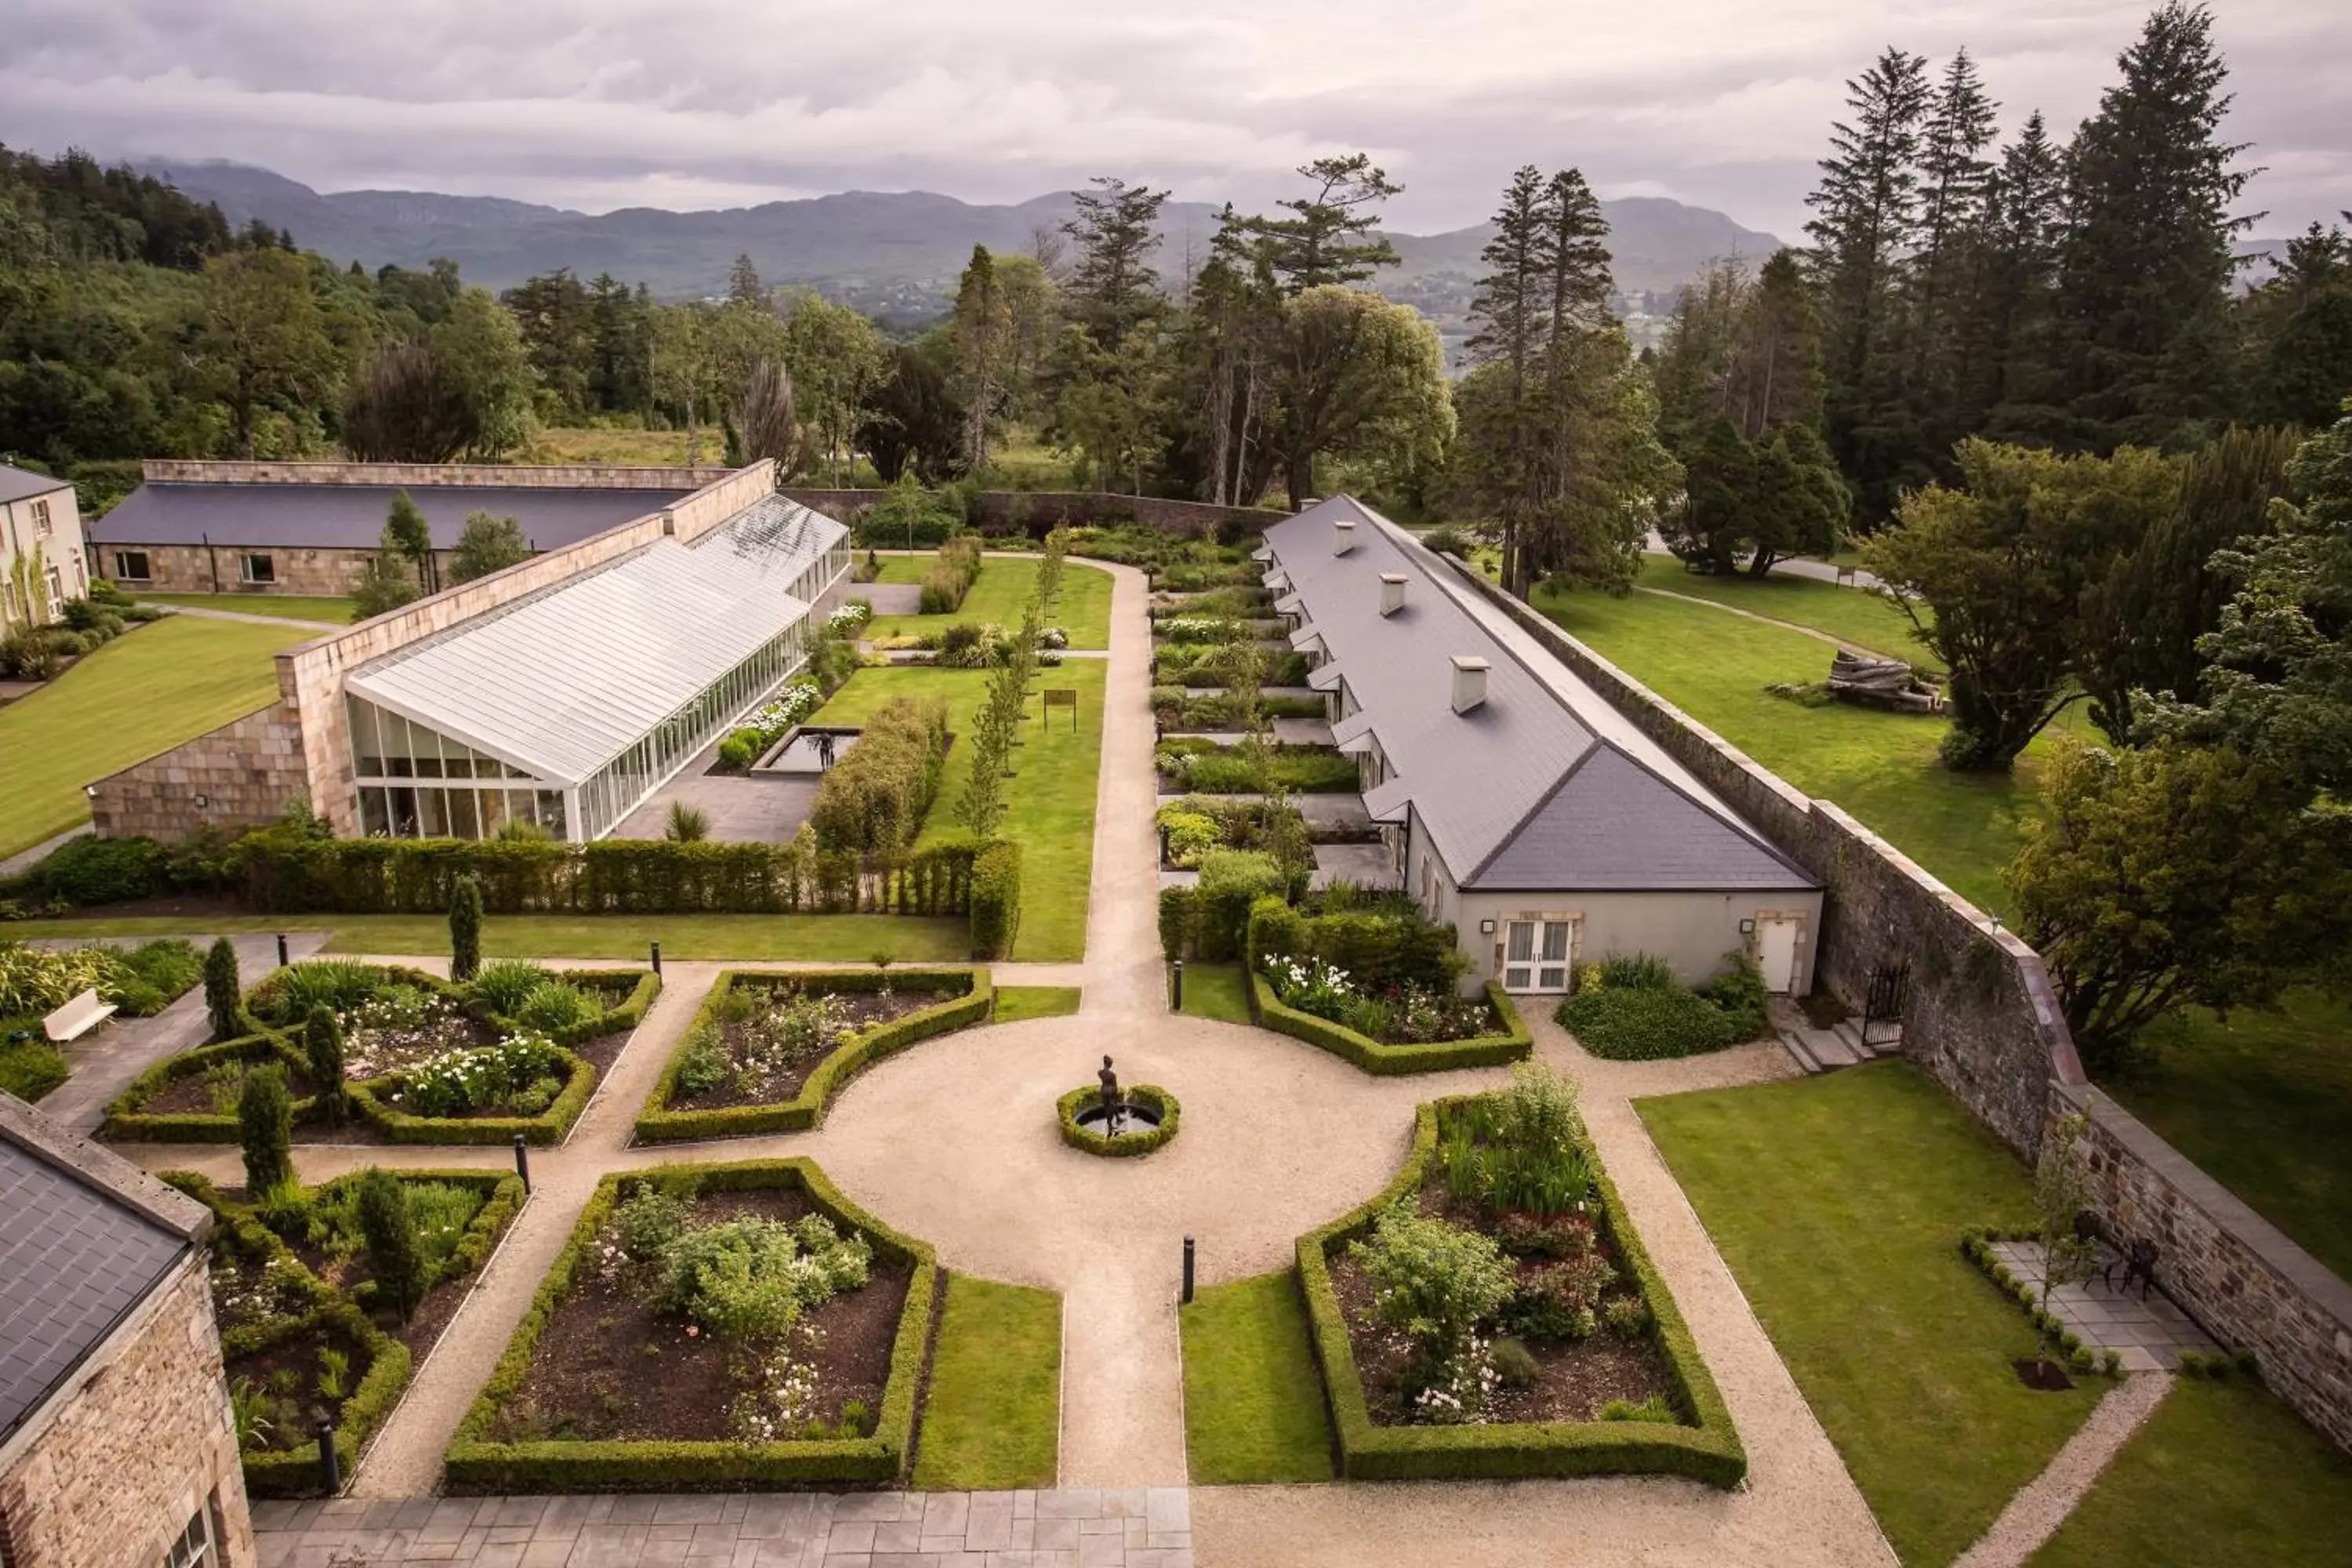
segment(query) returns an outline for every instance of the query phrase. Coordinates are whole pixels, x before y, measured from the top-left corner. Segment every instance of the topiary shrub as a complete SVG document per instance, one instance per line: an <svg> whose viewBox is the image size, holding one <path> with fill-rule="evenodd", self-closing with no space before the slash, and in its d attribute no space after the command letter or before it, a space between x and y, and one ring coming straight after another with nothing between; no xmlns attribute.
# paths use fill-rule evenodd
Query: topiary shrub
<svg viewBox="0 0 2352 1568"><path fill-rule="evenodd" d="M345 1107L344 1043L338 1017L331 1008L320 1005L311 1008L304 1028L304 1048L318 1102L331 1126L340 1126Z"/></svg>
<svg viewBox="0 0 2352 1568"><path fill-rule="evenodd" d="M1279 865L1268 855L1252 851L1217 849L1203 856L1195 893L1196 908L1195 947L1199 957L1204 962L1228 962L1242 955L1252 906L1263 897L1282 895L1289 881Z"/></svg>
<svg viewBox="0 0 2352 1568"><path fill-rule="evenodd" d="M452 981L462 984L471 981L480 967L480 932L483 910L479 884L471 877L460 877L453 891L449 917L452 954L450 972Z"/></svg>
<svg viewBox="0 0 2352 1568"><path fill-rule="evenodd" d="M363 1241L381 1297L397 1310L404 1322L410 1320L426 1288L425 1263L405 1188L395 1177L381 1169L371 1169L362 1177L355 1203Z"/></svg>
<svg viewBox="0 0 2352 1568"><path fill-rule="evenodd" d="M970 898L970 922L972 957L982 960L1009 957L1017 934L1021 910L1022 889L1020 846L1008 840L989 843L974 857Z"/></svg>
<svg viewBox="0 0 2352 1568"><path fill-rule="evenodd" d="M1192 955L1196 904L1192 887L1171 886L1161 889L1159 895L1158 927L1164 958L1171 963Z"/></svg>
<svg viewBox="0 0 2352 1568"><path fill-rule="evenodd" d="M290 1157L291 1102L283 1071L273 1063L257 1068L247 1075L238 1102L239 1131L247 1194L257 1198L291 1179L293 1174Z"/></svg>
<svg viewBox="0 0 2352 1568"><path fill-rule="evenodd" d="M204 964L204 984L212 1039L226 1042L246 1033L239 987L238 965L233 943L226 936L217 938L208 952Z"/></svg>

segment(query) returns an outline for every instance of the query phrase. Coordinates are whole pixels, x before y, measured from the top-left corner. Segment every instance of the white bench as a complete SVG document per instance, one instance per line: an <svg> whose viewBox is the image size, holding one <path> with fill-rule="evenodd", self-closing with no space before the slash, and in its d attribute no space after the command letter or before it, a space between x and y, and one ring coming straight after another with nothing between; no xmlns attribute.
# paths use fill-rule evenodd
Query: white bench
<svg viewBox="0 0 2352 1568"><path fill-rule="evenodd" d="M45 1033L52 1042L62 1044L75 1039L100 1024L116 1012L116 1005L101 1002L95 988L86 990L55 1011L46 1015L44 1021Z"/></svg>

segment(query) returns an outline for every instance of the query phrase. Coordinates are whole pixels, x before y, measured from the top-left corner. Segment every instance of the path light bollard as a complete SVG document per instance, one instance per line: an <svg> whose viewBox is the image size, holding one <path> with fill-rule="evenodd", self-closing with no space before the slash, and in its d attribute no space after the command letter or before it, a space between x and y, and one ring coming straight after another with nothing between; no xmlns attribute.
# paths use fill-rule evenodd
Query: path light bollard
<svg viewBox="0 0 2352 1568"><path fill-rule="evenodd" d="M524 1186L527 1196L530 1191L530 1176L529 1163L527 1141L524 1133L519 1131L513 1134L513 1147L516 1170Z"/></svg>
<svg viewBox="0 0 2352 1568"><path fill-rule="evenodd" d="M336 1429L332 1412L323 1407L318 1413L317 1430L320 1451L320 1479L326 1493L331 1498L339 1495L341 1485L340 1455L336 1441Z"/></svg>
<svg viewBox="0 0 2352 1568"><path fill-rule="evenodd" d="M650 961L653 973L658 977L662 972L662 963L660 947L657 940L650 942Z"/></svg>
<svg viewBox="0 0 2352 1568"><path fill-rule="evenodd" d="M289 955L288 939L285 933L281 932L276 935L276 942L278 963L280 968L288 967L289 962Z"/></svg>
<svg viewBox="0 0 2352 1568"><path fill-rule="evenodd" d="M1159 828L1160 856L1161 863L1165 865L1169 862L1171 852L1171 831L1168 826L1163 824Z"/></svg>
<svg viewBox="0 0 2352 1568"><path fill-rule="evenodd" d="M1194 1299L1195 1271L1195 1246L1193 1237L1187 1236L1183 1238L1182 1259L1182 1287L1181 1304L1192 1304Z"/></svg>
<svg viewBox="0 0 2352 1568"><path fill-rule="evenodd" d="M1181 1012L1182 1008L1184 963L1181 958L1172 961L1172 994L1171 1011Z"/></svg>

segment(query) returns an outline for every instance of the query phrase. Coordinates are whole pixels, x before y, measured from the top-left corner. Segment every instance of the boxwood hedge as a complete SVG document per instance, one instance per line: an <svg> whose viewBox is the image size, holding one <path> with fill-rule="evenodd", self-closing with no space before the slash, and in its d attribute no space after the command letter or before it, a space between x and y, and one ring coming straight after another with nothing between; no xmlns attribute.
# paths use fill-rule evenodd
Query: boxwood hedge
<svg viewBox="0 0 2352 1568"><path fill-rule="evenodd" d="M1531 1037L1512 1001L1497 984L1490 982L1486 994L1506 1026L1503 1033L1459 1040L1413 1044L1384 1044L1334 1022L1294 1009L1282 1003L1265 976L1254 972L1249 978L1252 1015L1260 1026L1297 1038L1339 1056L1370 1074L1387 1076L1501 1065L1526 1058L1531 1053Z"/></svg>
<svg viewBox="0 0 2352 1568"><path fill-rule="evenodd" d="M1057 1103L1057 1117L1063 1142L1087 1153L1108 1157L1134 1157L1150 1153L1173 1139L1179 1129L1181 1108L1173 1094L1154 1085L1139 1085L1123 1091L1127 1100L1149 1106L1161 1117L1159 1125L1150 1131L1130 1133L1116 1138L1106 1137L1081 1125L1076 1117L1090 1105L1100 1102L1098 1088L1080 1088L1062 1096Z"/></svg>
<svg viewBox="0 0 2352 1568"><path fill-rule="evenodd" d="M868 1437L750 1445L730 1441L543 1440L502 1443L490 1437L501 1410L522 1386L538 1343L625 1186L648 1173L614 1173L603 1179L539 1290L490 1379L461 1423L445 1458L445 1489L453 1494L708 1489L893 1481L908 1473L942 1275L929 1245L896 1232L846 1199L811 1160L790 1159L725 1163L662 1165L653 1172L665 1179L694 1178L705 1192L796 1187L835 1223L866 1235L878 1258L913 1266L875 1432Z"/></svg>
<svg viewBox="0 0 2352 1568"><path fill-rule="evenodd" d="M100 1132L110 1140L194 1143L232 1143L239 1141L239 1121L234 1110L225 1115L207 1112L154 1113L143 1108L173 1083L230 1061L276 1062L293 1073L308 1073L308 1060L284 1038L272 1033L258 1033L232 1040L200 1047L166 1058L149 1067L109 1105ZM293 1100L293 1113L298 1123L316 1110L316 1099L306 1097Z"/></svg>
<svg viewBox="0 0 2352 1568"><path fill-rule="evenodd" d="M922 1040L987 1021L993 1010L994 988L986 966L845 970L740 970L722 973L680 1038L635 1123L635 1139L641 1142L688 1142L813 1130L822 1125L832 1098L868 1067ZM820 1061L793 1100L780 1103L702 1110L671 1110L670 1101L691 1040L736 984L788 981L817 984L835 993L871 992L887 984L922 989L961 990L943 1002L863 1032Z"/></svg>
<svg viewBox="0 0 2352 1568"><path fill-rule="evenodd" d="M1677 1474L1728 1489L1745 1478L1747 1461L1728 1411L1663 1279L1650 1261L1612 1184L1595 1161L1595 1187L1611 1237L1651 1309L1654 1342L1675 1385L1676 1402L1694 1425L1593 1421L1442 1426L1381 1426L1372 1420L1328 1263L1339 1247L1368 1233L1380 1212L1419 1188L1436 1152L1441 1110L1459 1100L1427 1103L1419 1109L1411 1152L1402 1171L1384 1191L1356 1210L1299 1238L1296 1253L1316 1352L1334 1417L1341 1475L1355 1479L1498 1479L1628 1473Z"/></svg>

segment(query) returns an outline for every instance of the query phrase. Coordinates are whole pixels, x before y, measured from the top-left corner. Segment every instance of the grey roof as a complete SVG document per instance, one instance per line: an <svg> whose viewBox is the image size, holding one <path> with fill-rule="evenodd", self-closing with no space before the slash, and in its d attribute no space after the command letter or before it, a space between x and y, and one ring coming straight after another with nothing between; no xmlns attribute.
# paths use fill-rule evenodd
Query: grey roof
<svg viewBox="0 0 2352 1568"><path fill-rule="evenodd" d="M0 505L70 489L69 481L0 463Z"/></svg>
<svg viewBox="0 0 2352 1568"><path fill-rule="evenodd" d="M70 1137L10 1097L0 1093L0 1440L13 1435L188 1253L208 1222L201 1207L159 1185L110 1151Z"/></svg>
<svg viewBox="0 0 2352 1568"><path fill-rule="evenodd" d="M209 542L218 546L371 549L376 547L399 486L150 481L141 486L88 528L92 542L103 545L195 545ZM411 487L408 493L425 516L436 548L455 548L468 513L479 510L517 520L527 541L538 551L557 549L659 510L689 492L685 489L428 486Z"/></svg>
<svg viewBox="0 0 2352 1568"><path fill-rule="evenodd" d="M809 605L785 590L801 573L847 534L844 524L772 494L688 546L667 536L601 567L358 668L345 681L352 693L557 783L580 784L808 611Z"/></svg>
<svg viewBox="0 0 2352 1568"><path fill-rule="evenodd" d="M1817 885L1510 619L1454 577L1453 567L1353 498L1339 496L1267 529L1266 537L1328 657L1308 683L1327 689L1337 666L1361 712L1335 727L1335 734L1375 736L1392 775L1365 800L1376 817L1400 818L1408 805L1464 889L1640 890L1811 888ZM1465 715L1452 710L1454 655L1476 655L1489 660L1486 701ZM1382 573L1406 575L1405 605L1387 617L1379 613ZM1334 554L1334 521L1344 517L1358 521L1348 554Z"/></svg>

